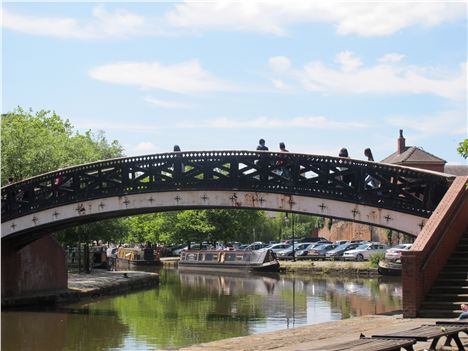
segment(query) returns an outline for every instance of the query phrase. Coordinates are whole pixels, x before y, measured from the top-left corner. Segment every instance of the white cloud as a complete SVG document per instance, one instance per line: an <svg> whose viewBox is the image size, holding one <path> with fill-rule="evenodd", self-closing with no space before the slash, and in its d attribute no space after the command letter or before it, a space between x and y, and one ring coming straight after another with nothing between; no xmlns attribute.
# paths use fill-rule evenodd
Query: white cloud
<svg viewBox="0 0 468 351"><path fill-rule="evenodd" d="M291 65L289 58L288 58L284 56L276 56L270 58L268 63L271 69L276 72L283 72L289 70L289 69Z"/></svg>
<svg viewBox="0 0 468 351"><path fill-rule="evenodd" d="M133 149L134 152L136 152L136 154L150 154L159 152L159 148L154 144L152 142L146 141L145 141L138 143Z"/></svg>
<svg viewBox="0 0 468 351"><path fill-rule="evenodd" d="M196 31L218 30L251 31L277 35L287 34L288 27L296 24L313 22L334 24L339 35L381 36L390 35L410 26L432 27L450 21L466 17L466 4L454 2L406 2L402 1L384 2L370 1L360 2L351 1L269 0L252 0L246 1L220 0L216 2L187 1L174 6L161 17L152 18L121 9L110 12L100 5L93 10L91 19L81 20L68 17L49 17L24 15L3 10L3 27L33 35L51 36L60 38L91 39L112 37L125 38L133 36L180 34L190 34Z"/></svg>
<svg viewBox="0 0 468 351"><path fill-rule="evenodd" d="M288 26L298 23L313 22L328 22L336 25L337 31L340 35L354 34L365 36L378 36L389 35L407 27L417 25L429 27L466 16L466 5L462 3L426 2L385 2L325 1L293 0L288 1L278 0L263 1L259 0L239 1L227 0L214 3L204 3L188 1L177 6L166 14L166 18L171 26L178 28L209 30L231 30L254 31L279 35L285 35Z"/></svg>
<svg viewBox="0 0 468 351"><path fill-rule="evenodd" d="M365 124L356 122L346 122L334 121L322 116L306 116L287 119L281 119L266 117L259 117L254 119L244 120L233 119L225 117L217 118L205 121L191 122L183 122L176 125L179 128L206 128L221 129L244 128L272 129L275 128L301 128L324 129L334 129L363 128L369 127Z"/></svg>
<svg viewBox="0 0 468 351"><path fill-rule="evenodd" d="M84 120L78 120L74 124L77 128L85 130L89 129L96 130L118 130L129 131L133 133L151 133L155 134L160 132L160 128L152 126L147 124L129 123L121 123L113 121L106 121Z"/></svg>
<svg viewBox="0 0 468 351"><path fill-rule="evenodd" d="M411 129L416 131L425 136L430 135L440 135L444 134L451 135L467 135L467 130L466 107L458 109L438 112L430 115L418 116L408 116L402 115L394 116L390 116L386 118L387 123L398 127L402 129Z"/></svg>
<svg viewBox="0 0 468 351"><path fill-rule="evenodd" d="M290 86L282 81L281 79L273 79L272 82L274 87L279 90L287 91L292 89L291 86Z"/></svg>
<svg viewBox="0 0 468 351"><path fill-rule="evenodd" d="M362 62L359 57L355 56L352 52L348 51L343 51L336 55L335 60L335 62L339 63L341 66L342 71L346 72L350 72L355 70L357 68L362 65Z"/></svg>
<svg viewBox="0 0 468 351"><path fill-rule="evenodd" d="M381 57L378 61L382 63L399 62L405 57L405 55L397 53L388 53Z"/></svg>
<svg viewBox="0 0 468 351"><path fill-rule="evenodd" d="M135 62L108 64L96 67L90 70L89 74L92 78L103 81L120 84L133 85L146 89L158 89L172 92L189 94L213 91L226 91L235 90L234 85L223 81L213 76L203 69L197 60L189 61L171 65L164 65L158 62Z"/></svg>
<svg viewBox="0 0 468 351"><path fill-rule="evenodd" d="M178 109L189 108L190 106L188 105L173 101L164 100L158 99L153 98L148 96L144 98L145 101L153 105L161 108L170 109Z"/></svg>
<svg viewBox="0 0 468 351"><path fill-rule="evenodd" d="M380 63L367 67L360 66L360 59L350 53L338 54L341 69L334 68L317 61L308 63L301 69L291 68L290 72L285 73L282 77L297 81L304 89L329 94L429 94L453 100L462 101L466 99L467 69L466 63L461 64L457 72L446 72L430 67L426 67L397 64L395 55L387 56L387 60L392 56L394 61L390 63Z"/></svg>
<svg viewBox="0 0 468 351"><path fill-rule="evenodd" d="M143 16L132 13L126 10L118 9L113 12L109 12L103 6L96 6L92 12L92 19L87 21L78 21L77 19L66 17L51 17L29 16L14 13L8 10L3 10L3 27L12 30L34 35L50 36L61 38L86 39L95 39L113 37L119 38L140 35L158 35L163 34L161 30L155 26L153 21L149 21Z"/></svg>

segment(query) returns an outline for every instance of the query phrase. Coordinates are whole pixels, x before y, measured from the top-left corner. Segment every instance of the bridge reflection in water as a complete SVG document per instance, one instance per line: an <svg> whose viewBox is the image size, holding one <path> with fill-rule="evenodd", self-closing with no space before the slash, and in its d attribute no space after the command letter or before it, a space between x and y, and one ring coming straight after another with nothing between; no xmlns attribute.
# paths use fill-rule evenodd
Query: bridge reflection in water
<svg viewBox="0 0 468 351"><path fill-rule="evenodd" d="M293 277L274 275L263 276L253 275L232 275L185 273L163 270L161 274L161 286L155 289L134 293L124 296L105 298L91 302L71 305L47 311L11 311L2 313L2 350L18 350L23 345L30 350L75 349L102 349L125 350L168 349L198 343L324 322L368 314L388 312L401 309L401 283L397 280L385 281L374 279Z"/></svg>

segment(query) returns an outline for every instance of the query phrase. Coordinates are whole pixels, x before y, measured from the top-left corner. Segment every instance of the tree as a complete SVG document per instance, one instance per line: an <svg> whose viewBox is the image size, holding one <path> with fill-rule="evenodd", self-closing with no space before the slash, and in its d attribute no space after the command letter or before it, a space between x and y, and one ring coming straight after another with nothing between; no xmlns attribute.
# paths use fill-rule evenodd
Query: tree
<svg viewBox="0 0 468 351"><path fill-rule="evenodd" d="M77 131L67 119L63 119L54 112L43 110L34 113L31 109L27 111L19 107L13 111L2 115L1 128L1 182L3 186L11 176L16 181L62 168L90 162L102 159L108 159L122 156L122 148L117 141L108 142L102 131L94 132L89 130L82 134ZM79 237L105 241L110 240L118 240L125 232L124 222L120 220L107 220L72 228L59 232L56 237L63 243L67 243Z"/></svg>
<svg viewBox="0 0 468 351"><path fill-rule="evenodd" d="M468 158L468 139L465 139L465 140L459 143L459 147L457 149L458 153L464 158Z"/></svg>
<svg viewBox="0 0 468 351"><path fill-rule="evenodd" d="M75 130L69 121L63 119L54 112L42 110L35 113L31 110L27 111L19 107L12 112L2 115L1 144L2 149L1 156L1 181L2 185L6 184L8 177L13 177L17 181L40 174L66 167L94 161L122 156L122 148L117 141L108 142L102 131L95 133L88 131L82 134Z"/></svg>

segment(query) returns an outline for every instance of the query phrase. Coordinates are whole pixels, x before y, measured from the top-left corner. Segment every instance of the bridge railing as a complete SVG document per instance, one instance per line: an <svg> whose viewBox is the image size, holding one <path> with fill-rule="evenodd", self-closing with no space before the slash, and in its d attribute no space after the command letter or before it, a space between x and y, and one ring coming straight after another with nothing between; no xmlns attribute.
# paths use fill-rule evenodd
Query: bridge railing
<svg viewBox="0 0 468 351"><path fill-rule="evenodd" d="M317 197L363 204L429 217L447 190L453 178L443 174L409 168L337 157L289 153L273 153L261 151L190 151L158 154L106 160L55 171L25 180L2 188L2 222L28 214L65 204L106 197L148 192L183 190L230 190L267 192Z"/></svg>

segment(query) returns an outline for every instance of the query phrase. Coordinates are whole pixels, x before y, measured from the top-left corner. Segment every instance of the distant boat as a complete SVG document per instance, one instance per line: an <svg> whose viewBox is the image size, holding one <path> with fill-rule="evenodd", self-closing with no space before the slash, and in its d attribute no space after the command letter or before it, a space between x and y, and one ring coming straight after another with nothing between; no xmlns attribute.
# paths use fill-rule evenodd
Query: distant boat
<svg viewBox="0 0 468 351"><path fill-rule="evenodd" d="M233 250L229 251L211 250L188 250L181 253L179 264L179 269L204 270L240 271L259 272L278 272L280 265L273 252L268 249L263 249L259 250L251 251Z"/></svg>
<svg viewBox="0 0 468 351"><path fill-rule="evenodd" d="M400 260L389 260L383 259L385 260L380 260L378 266L378 272L383 275L389 275L396 276L401 275L402 265Z"/></svg>
<svg viewBox="0 0 468 351"><path fill-rule="evenodd" d="M159 251L155 250L151 248L128 248L120 247L117 252L115 259L116 269L129 269L134 268L140 266L154 266L161 265Z"/></svg>

